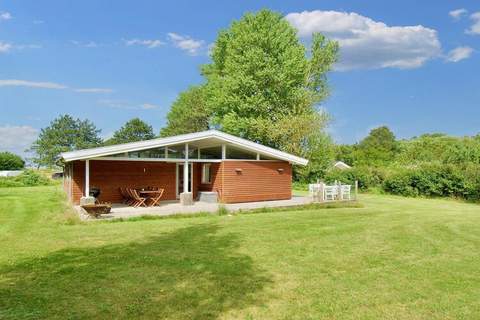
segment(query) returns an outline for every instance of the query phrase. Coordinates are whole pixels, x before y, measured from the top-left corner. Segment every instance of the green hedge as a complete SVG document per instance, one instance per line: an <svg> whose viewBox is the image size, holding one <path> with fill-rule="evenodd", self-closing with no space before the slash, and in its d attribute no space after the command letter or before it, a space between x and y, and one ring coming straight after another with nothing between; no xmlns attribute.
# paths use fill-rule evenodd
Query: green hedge
<svg viewBox="0 0 480 320"><path fill-rule="evenodd" d="M380 187L385 179L386 174L386 170L380 168L360 166L345 170L341 170L335 169L328 172L324 178L324 181L328 184L334 183L336 181L346 184L354 185L355 181L358 181L359 189L363 190L367 190L371 188Z"/></svg>
<svg viewBox="0 0 480 320"><path fill-rule="evenodd" d="M453 165L443 164L437 164L433 165L425 165L418 167L401 169L389 175L385 180L383 184L384 191L393 194L405 196L452 197L470 200L480 200L480 166L476 165L472 165L468 167L461 167Z"/></svg>
<svg viewBox="0 0 480 320"><path fill-rule="evenodd" d="M21 174L14 177L0 177L0 187L17 187L38 186L48 185L53 184L51 180L37 172L32 170L26 170Z"/></svg>

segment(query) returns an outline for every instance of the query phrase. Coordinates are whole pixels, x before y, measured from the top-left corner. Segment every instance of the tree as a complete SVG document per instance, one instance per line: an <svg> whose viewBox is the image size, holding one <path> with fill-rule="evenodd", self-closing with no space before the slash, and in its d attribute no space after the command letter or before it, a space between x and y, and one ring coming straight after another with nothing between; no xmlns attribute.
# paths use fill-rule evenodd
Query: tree
<svg viewBox="0 0 480 320"><path fill-rule="evenodd" d="M398 146L394 133L386 126L381 126L370 131L369 135L360 142L357 147L356 157L356 164L380 165L384 165L392 163L398 151Z"/></svg>
<svg viewBox="0 0 480 320"><path fill-rule="evenodd" d="M23 169L25 165L25 161L19 156L10 152L0 152L0 170L19 170Z"/></svg>
<svg viewBox="0 0 480 320"><path fill-rule="evenodd" d="M113 137L105 141L105 144L109 145L125 143L138 141L151 139L155 138L152 126L138 118L133 118L125 123L120 129L114 132Z"/></svg>
<svg viewBox="0 0 480 320"><path fill-rule="evenodd" d="M324 130L328 122L328 118L324 112L319 112L318 105L329 93L326 75L338 57L338 42L327 40L322 34L313 34L311 50L308 58L305 46L299 42L296 31L280 14L267 10L262 10L254 14L247 14L238 21L233 22L228 29L220 32L212 50L212 62L201 69L206 80L205 87L205 99L207 111L212 126L229 133L272 147L310 158L309 168L296 173L308 179L323 172L330 160L325 162L325 157L331 158L330 141Z"/></svg>
<svg viewBox="0 0 480 320"><path fill-rule="evenodd" d="M181 93L172 106L167 116L167 125L161 129L160 136L168 136L203 131L209 129L209 125L210 113L207 109L205 102L204 88L200 86L192 86L186 91Z"/></svg>
<svg viewBox="0 0 480 320"><path fill-rule="evenodd" d="M93 123L88 120L75 119L69 115L61 115L52 121L48 127L41 129L39 136L30 149L36 153L33 162L40 166L61 166L62 164L59 160L59 154L63 152L99 146L102 141L99 135L101 130L97 129Z"/></svg>

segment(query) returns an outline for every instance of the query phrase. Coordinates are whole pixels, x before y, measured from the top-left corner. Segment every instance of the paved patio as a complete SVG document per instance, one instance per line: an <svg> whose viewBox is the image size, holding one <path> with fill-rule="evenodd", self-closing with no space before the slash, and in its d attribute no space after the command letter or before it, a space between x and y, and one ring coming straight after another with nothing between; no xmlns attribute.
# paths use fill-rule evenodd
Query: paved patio
<svg viewBox="0 0 480 320"><path fill-rule="evenodd" d="M100 219L110 219L127 218L150 215L153 216L166 216L178 214L190 214L207 212L210 213L215 213L221 204L216 203L196 202L191 206L183 206L177 201L173 202L162 202L160 206L150 207L143 207L135 208L122 204L113 204L111 212L108 214L102 215ZM233 212L241 210L251 210L253 209L298 206L308 204L312 202L312 197L294 196L289 200L284 200L266 201L242 203L228 204L224 204L228 211ZM83 210L78 206L76 208L83 220L89 218L80 212Z"/></svg>

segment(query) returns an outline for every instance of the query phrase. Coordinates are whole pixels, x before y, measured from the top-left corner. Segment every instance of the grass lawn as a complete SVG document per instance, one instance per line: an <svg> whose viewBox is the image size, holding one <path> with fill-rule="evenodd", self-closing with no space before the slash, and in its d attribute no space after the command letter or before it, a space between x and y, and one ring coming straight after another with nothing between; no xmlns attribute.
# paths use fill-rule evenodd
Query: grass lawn
<svg viewBox="0 0 480 320"><path fill-rule="evenodd" d="M58 187L0 189L0 319L294 319L480 319L480 206L447 200L431 200L372 195L362 195L363 208L326 209L172 219L67 224L63 214L67 209Z"/></svg>

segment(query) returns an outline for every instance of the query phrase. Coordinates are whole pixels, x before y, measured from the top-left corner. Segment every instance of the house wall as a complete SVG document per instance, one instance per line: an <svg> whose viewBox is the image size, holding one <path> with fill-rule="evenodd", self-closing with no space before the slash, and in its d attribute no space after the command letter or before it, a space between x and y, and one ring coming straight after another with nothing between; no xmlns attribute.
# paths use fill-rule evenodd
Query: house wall
<svg viewBox="0 0 480 320"><path fill-rule="evenodd" d="M288 162L278 161L223 161L219 167L213 185L220 189L220 196L223 202L230 203L290 199L292 195L292 166Z"/></svg>
<svg viewBox="0 0 480 320"><path fill-rule="evenodd" d="M211 163L212 184L201 184L201 163L193 163L193 186L194 198L196 198L199 191L217 191L221 200L226 203L290 199L292 186L292 167L288 162L278 161L224 161L223 163ZM120 187L140 188L150 186L155 186L166 189L162 200L176 200L176 163L157 162L113 161L90 160L90 187L97 187L101 189L99 201L116 203L123 201L118 189ZM72 203L78 204L84 193L85 171L85 161L73 161L71 184Z"/></svg>
<svg viewBox="0 0 480 320"><path fill-rule="evenodd" d="M156 162L114 161L101 161L90 160L90 188L97 187L102 190L98 201L117 203L122 201L122 197L118 189L120 187L140 188L150 186L154 186L165 189L162 200L176 200L176 167L175 163ZM74 161L73 166L72 189L72 202L78 204L80 199L84 193L85 171L85 161Z"/></svg>

